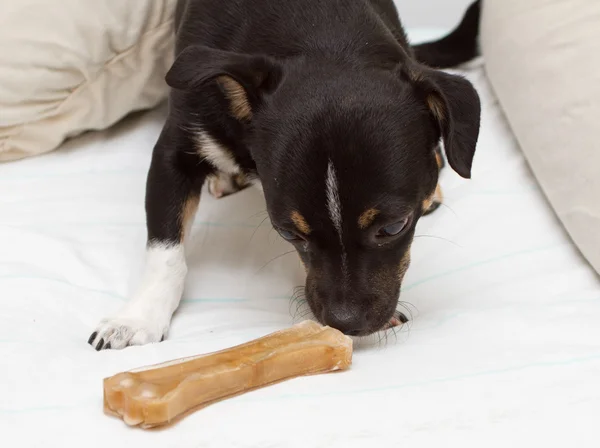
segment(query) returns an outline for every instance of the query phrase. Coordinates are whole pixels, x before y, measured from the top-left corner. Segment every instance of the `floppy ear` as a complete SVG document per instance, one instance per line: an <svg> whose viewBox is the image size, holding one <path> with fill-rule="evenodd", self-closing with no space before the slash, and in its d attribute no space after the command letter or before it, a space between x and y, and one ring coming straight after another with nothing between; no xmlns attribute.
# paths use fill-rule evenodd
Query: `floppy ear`
<svg viewBox="0 0 600 448"><path fill-rule="evenodd" d="M251 120L253 109L258 105L265 95L275 90L281 78L281 67L275 61L263 56L253 56L218 50L198 45L194 45L186 48L178 55L165 78L167 84L174 89L186 91L193 91L212 81L216 81L219 85L229 102L232 115L241 120Z"/></svg>
<svg viewBox="0 0 600 448"><path fill-rule="evenodd" d="M470 178L472 165L479 134L481 110L480 98L475 89L469 81L459 76L449 74L424 67L418 74L413 71L411 77L421 91L425 93L425 99L428 107L439 126L449 164L462 178Z"/></svg>

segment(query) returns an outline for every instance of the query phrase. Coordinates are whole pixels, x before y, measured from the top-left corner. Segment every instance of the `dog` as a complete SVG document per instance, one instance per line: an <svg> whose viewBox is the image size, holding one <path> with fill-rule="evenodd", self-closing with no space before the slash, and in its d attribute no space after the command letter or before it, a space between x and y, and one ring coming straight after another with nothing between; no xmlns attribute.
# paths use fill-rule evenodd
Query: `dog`
<svg viewBox="0 0 600 448"><path fill-rule="evenodd" d="M295 247L306 269L305 292L310 308L317 320L349 335L363 336L406 322L406 317L396 311L402 280L410 262L410 250L417 221L440 205L442 194L437 180L445 160L462 178L470 178L480 127L480 98L469 81L439 69L465 63L476 56L480 1L471 4L458 27L443 39L410 47L392 0L180 0L175 10L176 57L165 79L170 88L168 117L154 147L146 185L147 248L145 270L136 293L114 317L103 320L87 341L98 351L163 341L182 295L187 270L183 244L195 215L204 183L215 197L231 194L253 184L264 192L268 215L279 235Z"/></svg>

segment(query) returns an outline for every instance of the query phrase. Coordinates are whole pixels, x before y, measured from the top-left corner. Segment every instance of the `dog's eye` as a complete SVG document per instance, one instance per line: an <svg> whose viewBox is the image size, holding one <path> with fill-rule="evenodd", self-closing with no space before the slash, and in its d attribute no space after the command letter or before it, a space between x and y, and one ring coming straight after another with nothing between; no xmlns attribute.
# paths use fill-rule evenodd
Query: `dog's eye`
<svg viewBox="0 0 600 448"><path fill-rule="evenodd" d="M302 239L298 236L298 235L293 232L287 230L281 229L277 229L279 233L285 240L290 241L294 241Z"/></svg>
<svg viewBox="0 0 600 448"><path fill-rule="evenodd" d="M402 220L390 225L384 227L379 230L378 236L383 237L387 237L399 235L406 227L408 223L408 217Z"/></svg>

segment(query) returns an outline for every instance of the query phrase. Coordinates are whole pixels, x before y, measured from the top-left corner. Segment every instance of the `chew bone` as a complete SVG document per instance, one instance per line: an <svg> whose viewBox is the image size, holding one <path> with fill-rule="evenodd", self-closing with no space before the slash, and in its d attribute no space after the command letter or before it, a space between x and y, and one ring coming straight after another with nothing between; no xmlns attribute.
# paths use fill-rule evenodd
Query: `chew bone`
<svg viewBox="0 0 600 448"><path fill-rule="evenodd" d="M104 413L122 417L127 425L148 428L167 424L196 408L242 393L295 377L348 369L352 361L352 340L337 330L307 320L292 327L235 347L209 354L176 360L123 373L104 379Z"/></svg>

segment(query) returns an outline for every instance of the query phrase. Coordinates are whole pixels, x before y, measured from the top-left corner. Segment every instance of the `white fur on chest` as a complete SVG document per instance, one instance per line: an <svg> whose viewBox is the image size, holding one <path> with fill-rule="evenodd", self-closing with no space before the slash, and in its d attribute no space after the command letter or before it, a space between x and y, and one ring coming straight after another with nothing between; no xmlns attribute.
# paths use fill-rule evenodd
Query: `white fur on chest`
<svg viewBox="0 0 600 448"><path fill-rule="evenodd" d="M237 164L233 155L229 150L220 144L207 133L208 132L200 131L196 134L196 150L200 156L202 158L207 161L218 170L227 174L239 174L241 171L239 165Z"/></svg>

